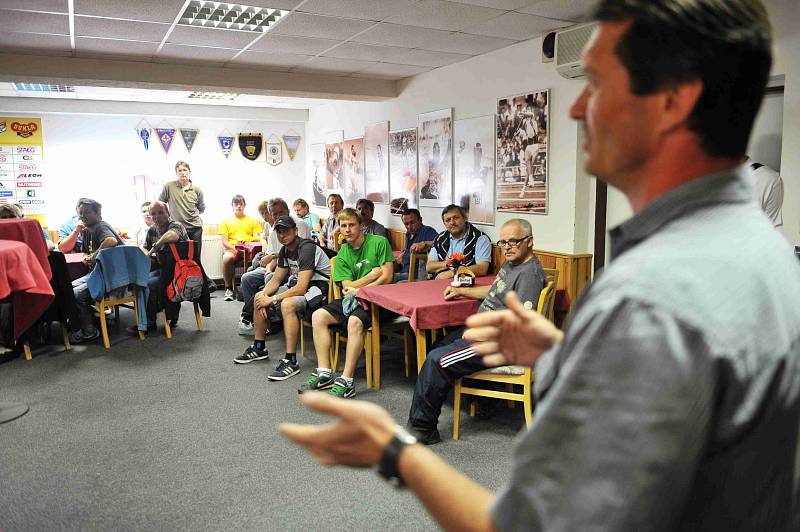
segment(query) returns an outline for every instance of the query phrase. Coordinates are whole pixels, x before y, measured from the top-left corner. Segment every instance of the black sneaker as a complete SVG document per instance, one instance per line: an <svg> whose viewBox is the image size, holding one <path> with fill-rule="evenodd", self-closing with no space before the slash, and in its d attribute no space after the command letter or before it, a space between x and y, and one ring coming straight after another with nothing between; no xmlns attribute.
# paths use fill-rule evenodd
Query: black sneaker
<svg viewBox="0 0 800 532"><path fill-rule="evenodd" d="M272 381L280 381L285 380L299 373L299 364L293 363L287 359L282 359L274 370L267 378Z"/></svg>
<svg viewBox="0 0 800 532"><path fill-rule="evenodd" d="M438 428L428 429L413 426L409 426L409 431L417 440L419 443L427 446L442 442Z"/></svg>
<svg viewBox="0 0 800 532"><path fill-rule="evenodd" d="M307 391L313 391L327 389L333 386L335 378L333 374L331 374L320 377L316 371L311 373L306 382L298 389L298 393L303 393Z"/></svg>
<svg viewBox="0 0 800 532"><path fill-rule="evenodd" d="M78 330L78 331L71 334L70 339L71 343L78 344L90 342L96 340L100 337L100 331L96 329L93 332L87 333L82 330Z"/></svg>
<svg viewBox="0 0 800 532"><path fill-rule="evenodd" d="M238 364L244 364L249 363L255 361L268 359L269 355L266 349L262 350L258 349L251 345L246 349L244 353L234 358L234 362Z"/></svg>

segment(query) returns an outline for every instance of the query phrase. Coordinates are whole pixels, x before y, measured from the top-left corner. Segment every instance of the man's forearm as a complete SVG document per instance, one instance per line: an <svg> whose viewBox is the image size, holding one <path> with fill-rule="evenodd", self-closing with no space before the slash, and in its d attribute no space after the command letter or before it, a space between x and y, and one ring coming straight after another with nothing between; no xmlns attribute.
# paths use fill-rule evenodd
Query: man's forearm
<svg viewBox="0 0 800 532"><path fill-rule="evenodd" d="M468 267L477 277L484 276L488 273L490 262L481 262Z"/></svg>
<svg viewBox="0 0 800 532"><path fill-rule="evenodd" d="M58 246L59 250L63 253L71 252L75 247L75 246L79 232L76 230L74 230L65 238L58 242Z"/></svg>
<svg viewBox="0 0 800 532"><path fill-rule="evenodd" d="M400 475L406 485L419 499L444 530L463 530L490 531L495 529L491 519L490 508L494 498L494 494L456 470L435 454L420 444L404 448L400 455L399 462Z"/></svg>
<svg viewBox="0 0 800 532"><path fill-rule="evenodd" d="M446 261L432 261L429 259L426 264L426 269L428 273L432 274L437 273L447 268Z"/></svg>
<svg viewBox="0 0 800 532"><path fill-rule="evenodd" d="M465 297L478 300L482 300L486 298L491 288L491 285L484 286L462 287L456 289L459 296Z"/></svg>

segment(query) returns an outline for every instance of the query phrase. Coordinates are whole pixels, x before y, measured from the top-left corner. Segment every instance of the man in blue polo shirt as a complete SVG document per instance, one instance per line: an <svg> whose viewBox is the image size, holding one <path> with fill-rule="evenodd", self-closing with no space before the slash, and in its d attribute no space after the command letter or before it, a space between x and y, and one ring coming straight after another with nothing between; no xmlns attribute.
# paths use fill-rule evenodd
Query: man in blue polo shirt
<svg viewBox="0 0 800 532"><path fill-rule="evenodd" d="M403 223L407 230L406 237L406 243L402 258L402 267L401 271L395 274L394 281L395 282L408 280L409 270L409 265L411 253L427 253L431 248L438 234L436 230L429 226L423 225L420 211L414 208L410 208L403 211L401 218Z"/></svg>
<svg viewBox="0 0 800 532"><path fill-rule="evenodd" d="M426 268L428 273L438 279L453 278L454 272L447 266L447 260L455 253L460 253L465 256L464 265L469 267L476 276L483 276L488 274L491 266L491 242L488 236L469 223L462 207L452 204L443 209L442 218L446 229L436 237L430 250Z"/></svg>

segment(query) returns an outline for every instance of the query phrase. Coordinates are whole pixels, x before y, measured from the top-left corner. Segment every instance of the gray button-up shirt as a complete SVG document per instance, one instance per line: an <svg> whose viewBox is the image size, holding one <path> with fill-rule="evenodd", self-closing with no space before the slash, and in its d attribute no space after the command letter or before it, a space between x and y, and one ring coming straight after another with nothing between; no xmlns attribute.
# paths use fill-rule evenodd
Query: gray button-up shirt
<svg viewBox="0 0 800 532"><path fill-rule="evenodd" d="M628 221L612 231L612 261L581 298L562 342L539 359L535 384L539 400L531 430L521 436L514 454L512 479L499 494L492 511L499 530L709 530L797 530L793 515L797 491L798 420L800 416L800 266L790 247L754 202L752 186L742 168L695 179L657 198Z"/></svg>

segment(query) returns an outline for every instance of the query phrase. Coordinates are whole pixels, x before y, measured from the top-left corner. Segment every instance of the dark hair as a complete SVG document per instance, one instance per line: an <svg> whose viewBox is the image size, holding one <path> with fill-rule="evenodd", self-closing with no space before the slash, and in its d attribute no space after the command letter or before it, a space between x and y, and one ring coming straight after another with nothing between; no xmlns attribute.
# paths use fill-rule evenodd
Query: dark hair
<svg viewBox="0 0 800 532"><path fill-rule="evenodd" d="M343 208L336 216L337 222L341 222L342 218L355 219L359 225L362 223L362 218L360 214L355 209L349 208Z"/></svg>
<svg viewBox="0 0 800 532"><path fill-rule="evenodd" d="M0 219L11 219L22 218L22 212L20 208L17 204L4 204L0 206Z"/></svg>
<svg viewBox="0 0 800 532"><path fill-rule="evenodd" d="M333 198L337 198L343 205L344 203L344 201L341 195L337 193L332 193L327 196L327 200L330 200L333 196Z"/></svg>
<svg viewBox="0 0 800 532"><path fill-rule="evenodd" d="M375 207L374 202L366 198L360 198L356 203L356 207L357 209L360 205L364 205L368 206L374 213Z"/></svg>
<svg viewBox="0 0 800 532"><path fill-rule="evenodd" d="M288 205L282 198L278 197L269 200L269 206L271 211L271 208L277 205L279 206L283 206L287 211L289 210Z"/></svg>
<svg viewBox="0 0 800 532"><path fill-rule="evenodd" d="M309 208L309 204L304 199L300 198L298 198L293 202L293 206L298 205L302 208L308 209Z"/></svg>
<svg viewBox="0 0 800 532"><path fill-rule="evenodd" d="M453 211L458 211L465 220L467 217L465 210L460 205L450 204L443 209L441 216L444 220L445 215Z"/></svg>
<svg viewBox="0 0 800 532"><path fill-rule="evenodd" d="M184 166L191 172L190 164L184 161L178 161L175 165L175 169L176 173L177 171L180 166Z"/></svg>
<svg viewBox="0 0 800 532"><path fill-rule="evenodd" d="M245 198L241 194L237 194L235 195L234 195L231 201L231 205L240 203L245 204L246 204Z"/></svg>
<svg viewBox="0 0 800 532"><path fill-rule="evenodd" d="M144 207L148 207L149 208L151 206L152 202L148 201L146 201L141 204L140 208Z"/></svg>
<svg viewBox="0 0 800 532"><path fill-rule="evenodd" d="M615 52L630 76L632 93L639 95L649 94L691 81L700 80L704 89L688 119L689 129L696 133L705 152L711 156L740 157L745 153L751 130L763 96L772 62L771 49L771 27L766 10L761 0L601 0L594 10L592 18L599 21L631 21L631 25L617 43Z"/></svg>
<svg viewBox="0 0 800 532"><path fill-rule="evenodd" d="M102 205L98 202L92 199L86 198L80 198L76 207L76 210L79 210L81 206L88 206L93 212L99 216L101 213Z"/></svg>
<svg viewBox="0 0 800 532"><path fill-rule="evenodd" d="M419 210L415 208L407 208L401 213L401 217L409 215L415 215L420 219L422 219L421 214Z"/></svg>

